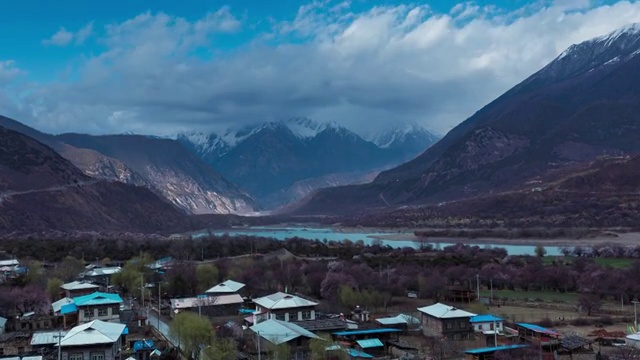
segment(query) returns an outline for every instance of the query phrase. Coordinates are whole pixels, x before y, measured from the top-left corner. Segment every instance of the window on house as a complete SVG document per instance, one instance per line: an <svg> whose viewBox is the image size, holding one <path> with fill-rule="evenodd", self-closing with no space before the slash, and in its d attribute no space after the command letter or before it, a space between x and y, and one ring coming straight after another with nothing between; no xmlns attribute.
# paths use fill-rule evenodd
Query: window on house
<svg viewBox="0 0 640 360"><path fill-rule="evenodd" d="M466 329L467 327L467 323L465 322L459 322L459 328L462 329Z"/></svg>
<svg viewBox="0 0 640 360"><path fill-rule="evenodd" d="M445 323L445 327L448 331L449 330L453 329L453 323L449 322Z"/></svg>
<svg viewBox="0 0 640 360"><path fill-rule="evenodd" d="M490 330L494 330L494 324L492 323L489 324Z"/></svg>
<svg viewBox="0 0 640 360"><path fill-rule="evenodd" d="M83 353L73 353L69 355L68 360L83 360Z"/></svg>
<svg viewBox="0 0 640 360"><path fill-rule="evenodd" d="M93 311L94 310L85 309L84 312L84 317L87 318L92 318L94 314Z"/></svg>
<svg viewBox="0 0 640 360"><path fill-rule="evenodd" d="M101 308L99 309L98 310L98 316L103 317L108 315L108 309L106 308Z"/></svg>
<svg viewBox="0 0 640 360"><path fill-rule="evenodd" d="M311 313L311 311L303 311L302 314L302 320L310 320L312 318Z"/></svg>
<svg viewBox="0 0 640 360"><path fill-rule="evenodd" d="M281 314L275 314L276 321L277 320L285 321L285 314L283 313L279 313Z"/></svg>
<svg viewBox="0 0 640 360"><path fill-rule="evenodd" d="M91 352L90 355L90 360L104 360L105 357L104 352Z"/></svg>
<svg viewBox="0 0 640 360"><path fill-rule="evenodd" d="M289 315L289 321L295 321L299 320L298 317L298 312L290 312Z"/></svg>

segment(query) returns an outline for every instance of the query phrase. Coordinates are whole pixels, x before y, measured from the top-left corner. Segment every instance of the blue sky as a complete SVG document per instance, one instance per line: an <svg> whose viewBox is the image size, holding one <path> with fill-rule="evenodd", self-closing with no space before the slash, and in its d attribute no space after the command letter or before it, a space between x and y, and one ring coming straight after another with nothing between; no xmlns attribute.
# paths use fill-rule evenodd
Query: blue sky
<svg viewBox="0 0 640 360"><path fill-rule="evenodd" d="M0 2L0 67L0 112L48 132L82 131L97 133L129 131L165 134L189 130L206 131L293 116L308 116L321 121L337 121L355 130L376 129L404 122L416 122L442 134L554 58L567 46L611 31L630 22L640 21L640 7L636 1L601 1L577 0L531 1L515 0L466 2L440 1L415 2L398 0L235 1L149 1L23 0Z"/></svg>

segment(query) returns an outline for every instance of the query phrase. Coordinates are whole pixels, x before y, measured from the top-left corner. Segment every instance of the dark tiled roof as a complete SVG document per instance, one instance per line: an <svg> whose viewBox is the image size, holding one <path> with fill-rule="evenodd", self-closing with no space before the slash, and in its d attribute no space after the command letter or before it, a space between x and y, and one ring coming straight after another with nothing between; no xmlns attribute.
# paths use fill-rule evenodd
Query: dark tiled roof
<svg viewBox="0 0 640 360"><path fill-rule="evenodd" d="M317 331L336 330L347 329L347 324L339 318L333 319L319 319L313 320L299 321L291 322L309 331Z"/></svg>

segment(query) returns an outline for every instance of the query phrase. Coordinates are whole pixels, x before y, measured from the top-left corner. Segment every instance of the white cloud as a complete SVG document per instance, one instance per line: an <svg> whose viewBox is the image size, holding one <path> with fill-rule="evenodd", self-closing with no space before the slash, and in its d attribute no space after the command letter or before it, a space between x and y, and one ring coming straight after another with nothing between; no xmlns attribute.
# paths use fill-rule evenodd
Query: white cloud
<svg viewBox="0 0 640 360"><path fill-rule="evenodd" d="M70 44L75 41L75 44L80 45L84 43L93 33L93 22L90 22L76 32L69 32L66 28L62 27L54 34L49 38L42 41L42 44L48 46L65 46Z"/></svg>
<svg viewBox="0 0 640 360"><path fill-rule="evenodd" d="M447 131L487 103L543 66L570 45L611 31L629 22L640 22L640 3L622 2L609 6L589 6L583 1L558 1L554 5L523 8L511 13L501 13L494 8L478 8L468 4L457 5L450 14L438 14L425 7L407 5L373 8L363 12L353 12L348 3L326 1L316 1L301 8L290 22L274 22L273 32L231 52L221 53L215 51L222 34L240 30L240 23L226 7L193 21L165 14L144 13L125 22L110 25L99 33L108 50L87 58L79 70L79 81L47 84L31 92L38 103L35 125L49 131L121 132L125 130L158 134L199 127L204 129L292 116L310 116L319 120L334 120L356 129L369 129L393 121L418 121L437 131Z"/></svg>
<svg viewBox="0 0 640 360"><path fill-rule="evenodd" d="M67 45L72 42L74 34L62 27L54 34L48 39L43 40L42 43L45 45L63 46Z"/></svg>
<svg viewBox="0 0 640 360"><path fill-rule="evenodd" d="M84 43L93 33L93 22L90 22L76 32L75 37L75 43L79 45Z"/></svg>

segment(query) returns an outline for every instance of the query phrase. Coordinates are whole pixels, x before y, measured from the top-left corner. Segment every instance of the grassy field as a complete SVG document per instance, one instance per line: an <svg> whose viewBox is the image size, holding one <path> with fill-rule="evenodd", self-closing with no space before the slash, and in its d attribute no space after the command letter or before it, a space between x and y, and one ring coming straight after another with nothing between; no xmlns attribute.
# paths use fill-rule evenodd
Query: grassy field
<svg viewBox="0 0 640 360"><path fill-rule="evenodd" d="M629 258L595 258L594 260L596 264L601 265L609 266L613 268L627 268L632 266L637 259ZM544 256L543 260L545 264L550 264L556 261L560 261L569 262L573 261L576 257L554 256Z"/></svg>
<svg viewBox="0 0 640 360"><path fill-rule="evenodd" d="M511 299L523 301L532 301L557 302L576 303L578 298L578 294L574 293L547 292L545 291L527 291L493 290L493 296L494 300L503 298L505 297ZM491 292L486 290L480 292L482 297L489 297Z"/></svg>

